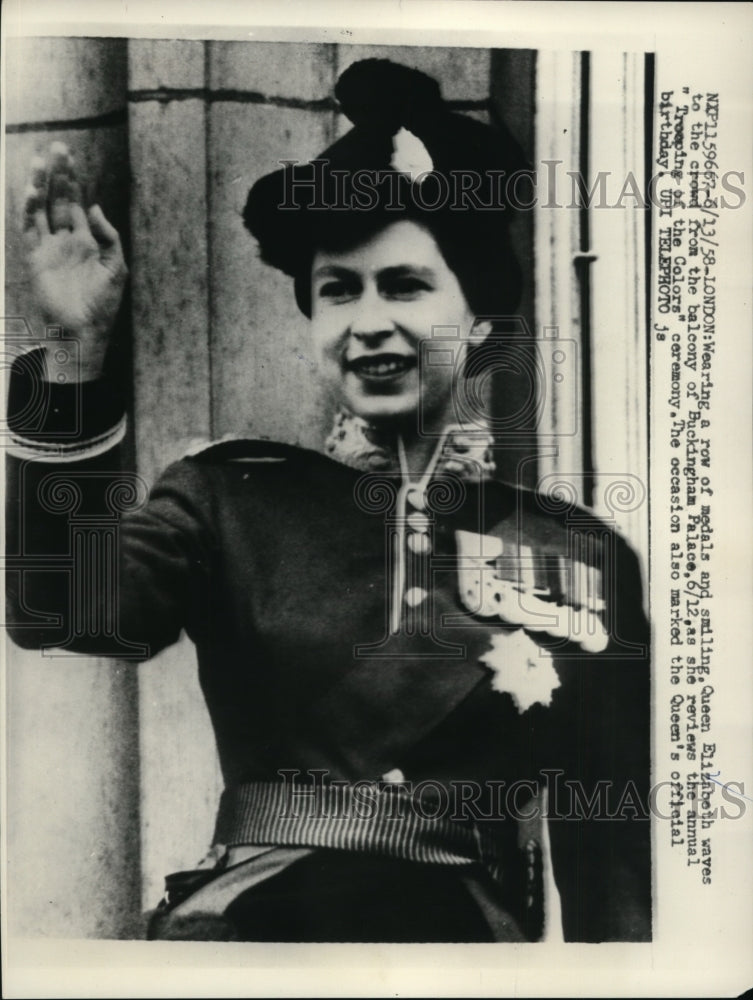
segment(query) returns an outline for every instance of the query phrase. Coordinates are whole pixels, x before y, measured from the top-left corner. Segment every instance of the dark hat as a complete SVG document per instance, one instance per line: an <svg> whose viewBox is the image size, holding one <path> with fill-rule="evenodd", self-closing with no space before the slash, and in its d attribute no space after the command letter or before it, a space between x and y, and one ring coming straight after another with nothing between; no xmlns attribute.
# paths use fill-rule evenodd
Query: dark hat
<svg viewBox="0 0 753 1000"><path fill-rule="evenodd" d="M407 217L425 225L432 232L449 266L456 273L470 305L480 315L501 315L513 309L519 296L520 272L510 247L507 224L512 207L507 196L510 177L529 166L518 144L504 126L493 127L451 110L442 98L438 83L423 72L382 59L369 59L351 65L338 79L334 95L354 127L316 158L306 163L286 162L282 168L261 178L250 190L243 216L246 227L258 239L262 260L296 278L296 295L300 308L310 315L309 277L312 255L317 248L337 249L355 245L389 223Z"/></svg>

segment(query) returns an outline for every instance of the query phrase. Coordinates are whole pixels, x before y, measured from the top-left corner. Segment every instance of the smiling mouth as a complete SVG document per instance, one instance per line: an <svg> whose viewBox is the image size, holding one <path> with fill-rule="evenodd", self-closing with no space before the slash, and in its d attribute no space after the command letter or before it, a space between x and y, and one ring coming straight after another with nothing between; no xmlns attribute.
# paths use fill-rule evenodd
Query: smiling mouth
<svg viewBox="0 0 753 1000"><path fill-rule="evenodd" d="M363 356L350 360L345 360L345 370L353 373L364 379L384 381L399 377L411 370L415 367L416 362L415 357L395 354L379 354Z"/></svg>

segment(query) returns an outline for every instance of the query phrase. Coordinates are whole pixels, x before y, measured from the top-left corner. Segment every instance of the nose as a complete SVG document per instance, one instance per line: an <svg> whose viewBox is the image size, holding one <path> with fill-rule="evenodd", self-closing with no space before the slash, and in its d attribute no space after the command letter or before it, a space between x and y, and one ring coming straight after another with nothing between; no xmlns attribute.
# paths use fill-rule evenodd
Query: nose
<svg viewBox="0 0 753 1000"><path fill-rule="evenodd" d="M359 342L372 346L378 344L392 336L395 331L395 324L388 312L388 305L373 287L367 287L359 298L349 326L349 332Z"/></svg>

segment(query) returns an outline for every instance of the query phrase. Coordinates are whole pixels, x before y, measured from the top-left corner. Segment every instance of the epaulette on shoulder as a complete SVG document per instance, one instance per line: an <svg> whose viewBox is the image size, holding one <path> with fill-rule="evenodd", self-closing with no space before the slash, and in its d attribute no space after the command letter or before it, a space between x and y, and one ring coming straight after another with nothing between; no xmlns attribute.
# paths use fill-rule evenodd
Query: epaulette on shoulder
<svg viewBox="0 0 753 1000"><path fill-rule="evenodd" d="M520 510L529 515L538 516L553 525L558 525L563 528L577 526L584 530L588 528L610 531L614 529L598 514L578 501L578 497L571 497L565 492L547 492L523 484L501 479L495 481L514 496Z"/></svg>
<svg viewBox="0 0 753 1000"><path fill-rule="evenodd" d="M198 442L186 451L183 458L202 463L245 462L285 462L297 450L294 446L273 441L238 437L239 438L225 438L212 442Z"/></svg>

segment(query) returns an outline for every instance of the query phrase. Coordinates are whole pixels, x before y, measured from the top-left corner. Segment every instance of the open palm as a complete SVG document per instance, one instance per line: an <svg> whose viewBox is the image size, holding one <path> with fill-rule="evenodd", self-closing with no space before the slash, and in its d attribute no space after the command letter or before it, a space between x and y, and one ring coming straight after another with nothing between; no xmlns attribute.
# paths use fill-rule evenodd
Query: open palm
<svg viewBox="0 0 753 1000"><path fill-rule="evenodd" d="M48 319L74 333L108 331L117 313L127 272L118 243L100 246L88 225L80 227L42 235L37 246L29 255L29 265L35 297ZM89 215L98 213L95 207Z"/></svg>
<svg viewBox="0 0 753 1000"><path fill-rule="evenodd" d="M27 238L29 272L36 301L48 321L64 328L67 334L79 338L81 373L86 377L95 377L102 366L110 332L118 310L127 274L118 233L105 217L100 207L95 204L86 212L80 202L80 191L69 150L62 143L52 143L48 162L39 157L32 163L32 173L25 204L25 226Z"/></svg>

